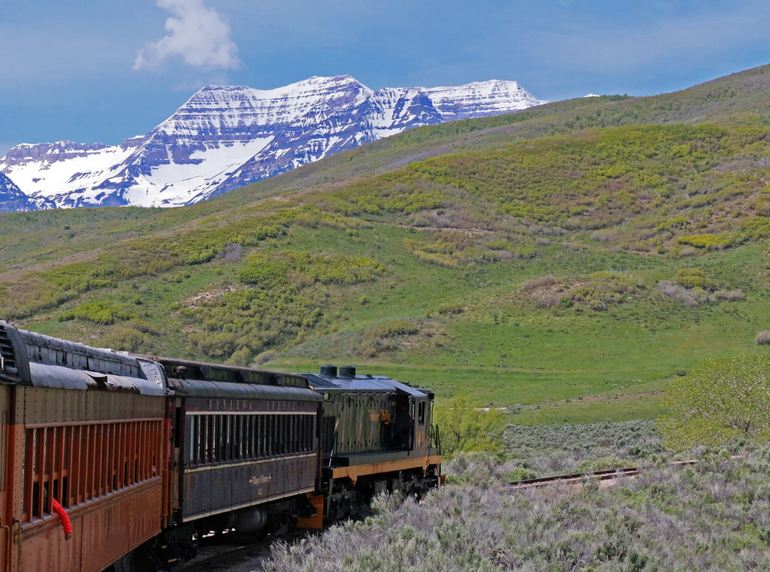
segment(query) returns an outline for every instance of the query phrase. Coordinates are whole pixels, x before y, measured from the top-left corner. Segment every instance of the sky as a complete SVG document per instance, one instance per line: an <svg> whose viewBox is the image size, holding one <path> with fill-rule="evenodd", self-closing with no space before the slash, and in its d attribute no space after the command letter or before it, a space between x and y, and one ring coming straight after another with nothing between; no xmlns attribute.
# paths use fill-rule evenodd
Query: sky
<svg viewBox="0 0 770 572"><path fill-rule="evenodd" d="M208 83L239 84L268 89L315 75L351 74L370 87L448 85L488 79L513 79L541 99L558 100L592 93L644 95L676 90L722 75L770 62L770 3L766 0L473 0L61 0L3 0L0 9L0 154L16 143L62 140L113 143L148 131L163 120L199 88Z"/></svg>

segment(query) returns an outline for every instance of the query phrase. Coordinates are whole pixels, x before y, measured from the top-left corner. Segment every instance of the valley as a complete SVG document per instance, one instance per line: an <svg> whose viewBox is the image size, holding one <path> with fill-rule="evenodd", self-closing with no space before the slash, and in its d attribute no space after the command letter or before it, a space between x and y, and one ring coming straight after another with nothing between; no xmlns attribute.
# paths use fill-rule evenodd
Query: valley
<svg viewBox="0 0 770 572"><path fill-rule="evenodd" d="M768 329L770 206L767 126L770 68L761 67L672 94L647 98L601 97L554 103L513 114L418 128L329 158L193 206L173 209L101 208L16 213L0 216L0 312L23 327L95 345L263 367L313 371L322 363L351 363L430 387L441 397L464 396L476 404L507 408L513 422L527 424L649 418L660 412L659 397L667 382L705 357L761 350L753 340L758 331Z"/></svg>

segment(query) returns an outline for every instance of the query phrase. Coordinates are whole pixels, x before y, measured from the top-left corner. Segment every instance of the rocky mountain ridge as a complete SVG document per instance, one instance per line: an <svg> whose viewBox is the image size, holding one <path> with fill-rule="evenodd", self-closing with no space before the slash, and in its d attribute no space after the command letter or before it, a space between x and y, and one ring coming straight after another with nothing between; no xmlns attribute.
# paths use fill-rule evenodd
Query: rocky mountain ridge
<svg viewBox="0 0 770 572"><path fill-rule="evenodd" d="M36 208L134 205L170 207L192 204L360 145L419 126L512 112L543 103L513 81L488 81L448 87L371 89L350 76L316 77L267 91L243 86L205 85L170 116L146 135L131 138L118 145L84 144L67 141L12 147L0 161L0 171L14 185L13 198L0 204L4 210L28 210Z"/></svg>

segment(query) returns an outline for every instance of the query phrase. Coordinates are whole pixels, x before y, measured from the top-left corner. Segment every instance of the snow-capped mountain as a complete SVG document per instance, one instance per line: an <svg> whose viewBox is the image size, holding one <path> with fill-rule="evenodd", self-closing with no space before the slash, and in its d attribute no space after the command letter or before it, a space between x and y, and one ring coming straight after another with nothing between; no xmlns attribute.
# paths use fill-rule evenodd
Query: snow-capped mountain
<svg viewBox="0 0 770 572"><path fill-rule="evenodd" d="M260 90L242 86L206 86L197 92L165 121L145 135L128 139L119 145L81 144L68 141L35 145L23 144L10 149L0 160L0 171L16 184L4 194L0 185L0 210L21 210L8 205L33 205L37 208L128 205L151 206L178 206L190 204L287 171L325 156L413 128L447 121L513 112L542 103L513 81L487 81L452 87L370 89L350 76L314 77L278 89ZM17 202L2 202L6 195Z"/></svg>

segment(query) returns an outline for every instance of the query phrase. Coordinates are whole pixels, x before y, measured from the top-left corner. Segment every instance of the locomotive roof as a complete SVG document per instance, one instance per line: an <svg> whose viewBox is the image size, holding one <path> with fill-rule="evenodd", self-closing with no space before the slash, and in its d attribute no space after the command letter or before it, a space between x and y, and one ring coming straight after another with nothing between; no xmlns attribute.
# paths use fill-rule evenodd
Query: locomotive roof
<svg viewBox="0 0 770 572"><path fill-rule="evenodd" d="M39 387L85 390L90 389L100 389L136 392L149 395L165 395L165 387L163 375L158 365L140 360L127 354L93 347L19 329L6 322L0 320L0 342L3 358L0 376L11 381L26 383Z"/></svg>
<svg viewBox="0 0 770 572"><path fill-rule="evenodd" d="M416 388L386 376L374 375L333 376L318 374L308 374L304 376L311 388L319 390L336 390L370 392L402 392L419 399L430 397L429 391Z"/></svg>

